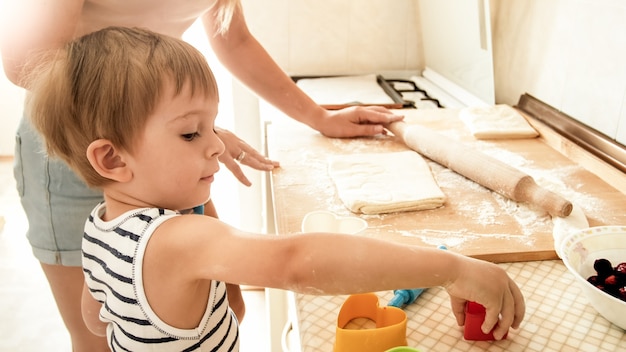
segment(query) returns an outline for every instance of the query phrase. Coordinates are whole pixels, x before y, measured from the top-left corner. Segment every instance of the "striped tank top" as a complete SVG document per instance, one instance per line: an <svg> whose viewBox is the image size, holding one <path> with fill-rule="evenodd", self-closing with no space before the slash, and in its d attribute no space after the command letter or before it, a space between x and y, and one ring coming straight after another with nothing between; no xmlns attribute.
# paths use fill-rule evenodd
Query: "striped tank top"
<svg viewBox="0 0 626 352"><path fill-rule="evenodd" d="M238 322L228 303L225 282L212 281L206 309L199 325L193 329L180 329L164 323L153 311L148 303L142 283L142 265L146 246L154 230L165 221L180 214L174 211L154 208L137 209L108 222L100 220L106 206L102 202L92 212L85 225L82 245L83 255L82 260L86 283L92 295L103 304L100 313L100 319L107 323L107 340L112 351L238 351L239 347Z"/></svg>

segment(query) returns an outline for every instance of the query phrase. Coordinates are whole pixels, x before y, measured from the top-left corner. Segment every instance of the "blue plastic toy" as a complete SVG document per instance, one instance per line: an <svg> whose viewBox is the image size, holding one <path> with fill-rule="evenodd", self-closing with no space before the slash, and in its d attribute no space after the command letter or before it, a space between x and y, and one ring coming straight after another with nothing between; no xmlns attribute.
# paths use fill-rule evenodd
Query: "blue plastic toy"
<svg viewBox="0 0 626 352"><path fill-rule="evenodd" d="M406 289L394 290L394 297L388 302L388 306L392 306L400 308L404 306L412 303L423 293L424 289L420 288L414 289Z"/></svg>

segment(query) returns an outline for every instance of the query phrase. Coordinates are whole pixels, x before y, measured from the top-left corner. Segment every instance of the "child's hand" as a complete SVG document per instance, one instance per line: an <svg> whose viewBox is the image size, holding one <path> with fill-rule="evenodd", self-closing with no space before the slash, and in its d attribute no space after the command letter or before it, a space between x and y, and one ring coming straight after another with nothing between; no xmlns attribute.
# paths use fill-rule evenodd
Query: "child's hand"
<svg viewBox="0 0 626 352"><path fill-rule="evenodd" d="M452 309L459 325L463 326L465 322L465 306L467 301L474 301L483 305L486 309L486 317L481 328L484 333L488 333L496 326L492 336L499 341L507 332L510 327L517 329L523 319L525 312L525 306L524 299L520 290L513 280L508 276L504 270L495 264L466 257L460 264L458 275L446 289L451 298Z"/></svg>

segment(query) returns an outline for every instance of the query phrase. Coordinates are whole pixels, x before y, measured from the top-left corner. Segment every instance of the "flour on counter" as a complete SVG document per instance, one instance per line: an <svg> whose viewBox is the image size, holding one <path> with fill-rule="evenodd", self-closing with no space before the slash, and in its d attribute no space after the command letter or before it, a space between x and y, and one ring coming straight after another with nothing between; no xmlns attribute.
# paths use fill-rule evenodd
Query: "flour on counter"
<svg viewBox="0 0 626 352"><path fill-rule="evenodd" d="M454 248L458 250L462 248L467 242L481 238L490 238L511 240L530 245L534 243L533 239L526 234L519 235L507 233L492 233L488 234L482 233L476 233L467 229L457 230L453 231L429 229L415 229L417 230L405 231L401 231L400 236L418 238L424 243L435 246L444 245L448 248Z"/></svg>
<svg viewBox="0 0 626 352"><path fill-rule="evenodd" d="M524 235L531 235L537 231L537 229L544 228L550 224L551 218L545 211L537 209L538 210L533 209L530 205L514 201L498 194L494 192L494 199L500 204L501 208L513 217L520 225Z"/></svg>
<svg viewBox="0 0 626 352"><path fill-rule="evenodd" d="M478 236L464 231L438 231L445 237L434 237L429 235L436 231L433 230L423 230L419 231L402 231L400 235L407 237L419 237L423 243L431 245L435 247L442 245L446 246L448 248L458 248L462 246L466 241L472 238L478 238Z"/></svg>
<svg viewBox="0 0 626 352"><path fill-rule="evenodd" d="M377 141L383 142L394 138L389 136L383 135L378 136L368 137L350 139L340 138L333 138L329 139L332 145L340 150L344 153L369 153L377 151L379 149L375 143Z"/></svg>

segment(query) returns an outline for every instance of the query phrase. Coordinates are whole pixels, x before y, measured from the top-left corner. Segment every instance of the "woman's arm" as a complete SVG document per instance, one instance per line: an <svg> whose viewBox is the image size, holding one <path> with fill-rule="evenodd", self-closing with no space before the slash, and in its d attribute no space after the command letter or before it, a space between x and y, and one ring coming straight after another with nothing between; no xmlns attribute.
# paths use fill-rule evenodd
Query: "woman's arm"
<svg viewBox="0 0 626 352"><path fill-rule="evenodd" d="M8 78L15 84L23 87L22 79L24 74L24 67L35 57L38 52L60 47L72 39L85 0L22 0L18 1L4 1L0 33L0 50L2 54L3 67Z"/></svg>
<svg viewBox="0 0 626 352"><path fill-rule="evenodd" d="M216 33L214 10L207 12L202 19L212 48L216 55L225 67L237 78L261 97L278 108L287 115L319 131L326 136L335 137L348 137L370 135L383 133L383 125L403 118L382 107L367 108L363 107L353 107L337 111L328 111L317 104L309 97L286 75L249 31L245 21L242 10L239 6L234 13L229 30L223 34Z"/></svg>

